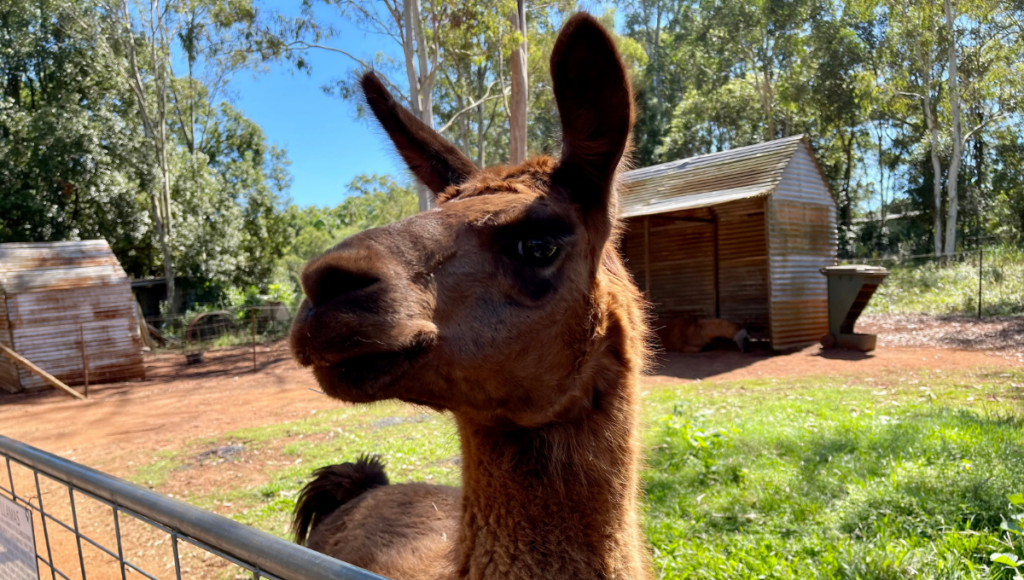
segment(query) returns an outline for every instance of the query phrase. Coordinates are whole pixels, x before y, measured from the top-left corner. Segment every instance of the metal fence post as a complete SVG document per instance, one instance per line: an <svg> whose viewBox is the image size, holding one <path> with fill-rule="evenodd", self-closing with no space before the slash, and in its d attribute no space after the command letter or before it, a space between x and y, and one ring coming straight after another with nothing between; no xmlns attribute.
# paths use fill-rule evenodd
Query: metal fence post
<svg viewBox="0 0 1024 580"><path fill-rule="evenodd" d="M977 318L982 319L983 285L983 248L979 239L978 250L979 269L978 272L978 297Z"/></svg>
<svg viewBox="0 0 1024 580"><path fill-rule="evenodd" d="M251 311L251 326L252 348L253 372L256 372L257 368L256 359L256 321L255 314L256 308L252 306Z"/></svg>

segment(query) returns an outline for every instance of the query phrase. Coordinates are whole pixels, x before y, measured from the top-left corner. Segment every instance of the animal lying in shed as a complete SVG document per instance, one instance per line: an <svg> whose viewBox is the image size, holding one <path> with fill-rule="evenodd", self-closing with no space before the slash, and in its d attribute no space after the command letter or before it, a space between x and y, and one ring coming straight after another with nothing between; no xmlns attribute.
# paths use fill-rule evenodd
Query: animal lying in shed
<svg viewBox="0 0 1024 580"><path fill-rule="evenodd" d="M653 324L663 349L671 352L694 353L700 352L720 342L733 341L741 352L748 353L751 349L749 333L742 325L725 319L711 318L699 319L693 316L684 316L680 317L660 318Z"/></svg>

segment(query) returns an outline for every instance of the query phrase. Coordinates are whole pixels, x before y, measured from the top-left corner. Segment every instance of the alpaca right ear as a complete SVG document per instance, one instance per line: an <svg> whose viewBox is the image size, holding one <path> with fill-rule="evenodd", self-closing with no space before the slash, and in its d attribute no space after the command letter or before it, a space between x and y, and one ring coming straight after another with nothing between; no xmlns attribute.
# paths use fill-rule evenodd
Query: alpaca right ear
<svg viewBox="0 0 1024 580"><path fill-rule="evenodd" d="M560 32L551 56L551 76L563 132L563 151L553 181L566 190L584 214L599 218L594 224L609 220L614 211L612 196L614 175L626 150L633 121L633 105L630 85L625 68L613 40L598 21L587 13L580 13L569 19Z"/></svg>
<svg viewBox="0 0 1024 580"><path fill-rule="evenodd" d="M399 104L395 100L374 72L367 72L362 76L360 83L367 103L412 173L437 195L450 186L460 184L477 171L475 165L457 148Z"/></svg>

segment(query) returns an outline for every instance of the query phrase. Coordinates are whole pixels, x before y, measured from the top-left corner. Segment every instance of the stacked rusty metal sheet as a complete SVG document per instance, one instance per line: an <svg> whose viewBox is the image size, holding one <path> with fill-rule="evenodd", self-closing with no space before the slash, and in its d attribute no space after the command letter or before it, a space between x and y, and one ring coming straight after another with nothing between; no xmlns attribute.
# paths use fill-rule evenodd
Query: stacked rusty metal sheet
<svg viewBox="0 0 1024 580"><path fill-rule="evenodd" d="M130 380L144 377L142 347L130 281L107 243L101 240L45 243L0 243L0 341L66 384L82 384L88 367L89 381L93 383ZM47 385L41 378L16 365L8 357L0 356L0 389L13 392L43 388Z"/></svg>
<svg viewBox="0 0 1024 580"><path fill-rule="evenodd" d="M754 336L769 339L774 349L781 350L815 343L828 332L828 293L825 279L818 270L835 264L837 248L836 210L829 185L820 170L806 137L798 136L672 162L623 173L620 188L620 213L627 225L622 248L638 285L646 291L659 317L723 318L746 326Z"/></svg>

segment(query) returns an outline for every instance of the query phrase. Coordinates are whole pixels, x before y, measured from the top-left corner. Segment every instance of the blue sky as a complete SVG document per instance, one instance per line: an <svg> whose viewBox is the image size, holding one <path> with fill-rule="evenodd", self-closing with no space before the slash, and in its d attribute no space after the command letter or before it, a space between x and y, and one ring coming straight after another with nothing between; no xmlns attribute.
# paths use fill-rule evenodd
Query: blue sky
<svg viewBox="0 0 1024 580"><path fill-rule="evenodd" d="M355 119L355 105L338 97L325 94L320 87L346 75L358 65L344 55L315 49L307 53L312 72L295 72L290 64L273 64L269 72L255 75L244 71L231 80L230 89L234 96L233 105L262 127L269 141L285 148L291 163L290 171L293 179L290 195L293 202L299 205L334 206L347 195L346 185L359 173L390 174L403 179L407 176L404 166L385 136L373 122ZM339 15L335 9L320 3L316 12L319 22L333 26L339 34L323 44L345 50L368 62L380 50L394 57L401 57L400 49L391 39L362 32ZM265 0L260 6L291 16L298 16L300 0ZM602 2L583 0L579 4L595 13L605 11ZM619 27L621 13L617 13L616 22Z"/></svg>
<svg viewBox="0 0 1024 580"><path fill-rule="evenodd" d="M355 106L337 96L330 96L321 91L321 86L348 73L356 64L343 55L315 50L309 54L313 73L297 72L288 64L273 65L269 73L257 75L247 72L239 73L230 83L234 105L263 128L268 140L287 150L293 179L290 196L297 205L336 205L347 195L346 186L359 173L388 173L398 176L405 170L381 131L367 121L355 119ZM370 57L379 50L393 50L392 41L360 32L328 9L320 13L341 32L327 43L349 51L360 57ZM271 0L265 6L286 13L295 13L298 1Z"/></svg>

